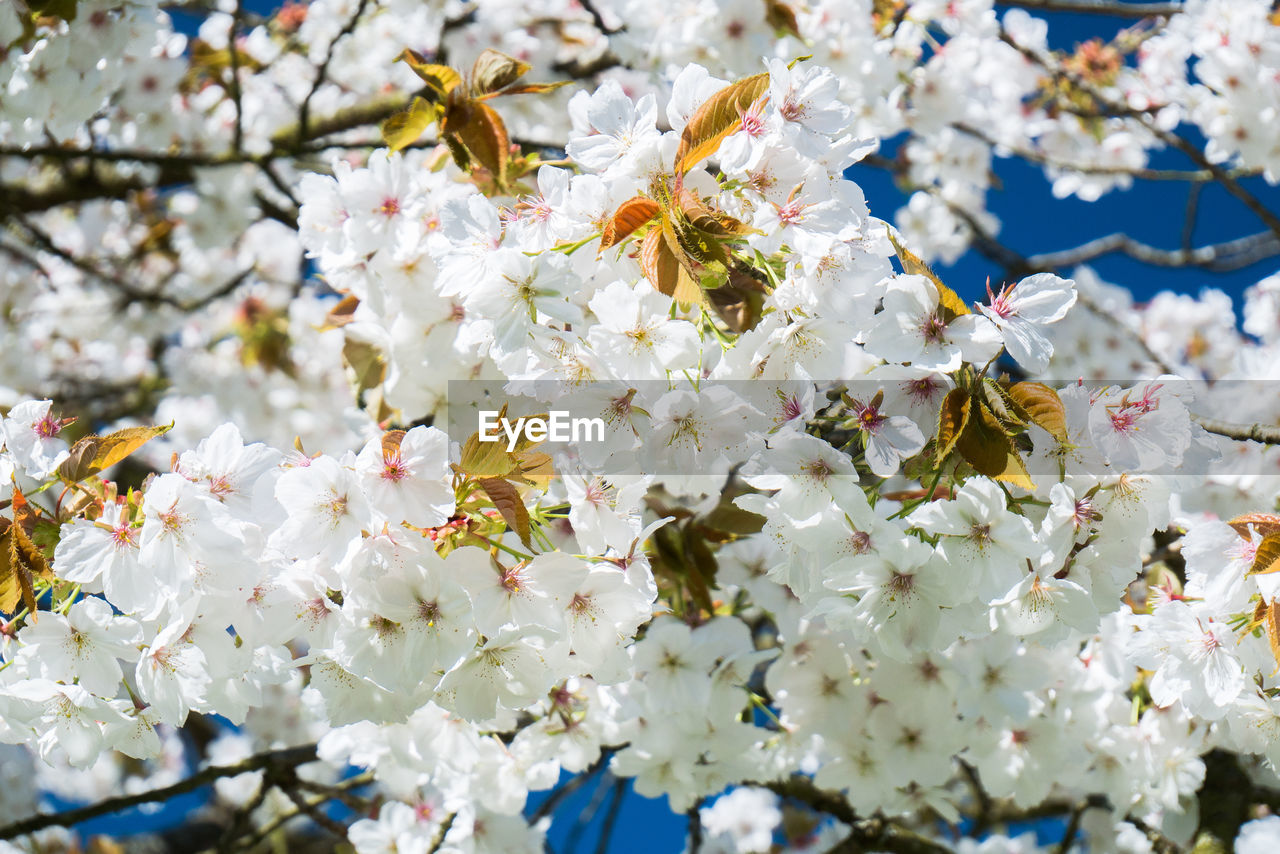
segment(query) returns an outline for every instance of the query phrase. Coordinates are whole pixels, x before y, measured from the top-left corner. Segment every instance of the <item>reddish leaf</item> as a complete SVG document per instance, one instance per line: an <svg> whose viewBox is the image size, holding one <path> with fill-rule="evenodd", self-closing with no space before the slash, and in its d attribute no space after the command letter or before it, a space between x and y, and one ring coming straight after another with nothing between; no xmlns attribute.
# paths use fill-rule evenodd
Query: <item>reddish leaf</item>
<svg viewBox="0 0 1280 854"><path fill-rule="evenodd" d="M603 228L600 244L601 251L625 240L638 229L653 219L659 212L658 202L643 196L636 196L622 203Z"/></svg>
<svg viewBox="0 0 1280 854"><path fill-rule="evenodd" d="M641 255L641 269L655 289L683 304L701 304L703 300L702 290L689 271L682 257L683 251L680 247L669 218L664 216L662 220L662 227L651 229L643 241Z"/></svg>
<svg viewBox="0 0 1280 854"><path fill-rule="evenodd" d="M735 82L716 93L699 107L690 118L682 133L676 155L676 174L686 173L704 159L717 151L724 140L741 126L740 114L748 110L755 101L767 94L769 83L769 74L761 73Z"/></svg>
<svg viewBox="0 0 1280 854"><path fill-rule="evenodd" d="M353 321L355 311L360 302L357 296L347 295L337 303L327 312L322 331L342 327Z"/></svg>
<svg viewBox="0 0 1280 854"><path fill-rule="evenodd" d="M1229 521L1228 525L1239 535L1245 539L1251 539L1250 527L1261 536L1265 537L1273 533L1280 532L1280 515L1260 513L1253 513L1238 516Z"/></svg>
<svg viewBox="0 0 1280 854"><path fill-rule="evenodd" d="M526 548L531 548L531 528L528 510L514 485L502 478L479 478L478 482L510 528L515 531Z"/></svg>
<svg viewBox="0 0 1280 854"><path fill-rule="evenodd" d="M457 102L449 107L442 128L444 132L462 144L473 159L489 171L498 185L504 186L506 178L506 168L510 154L510 142L505 125L497 112L487 105L473 100Z"/></svg>

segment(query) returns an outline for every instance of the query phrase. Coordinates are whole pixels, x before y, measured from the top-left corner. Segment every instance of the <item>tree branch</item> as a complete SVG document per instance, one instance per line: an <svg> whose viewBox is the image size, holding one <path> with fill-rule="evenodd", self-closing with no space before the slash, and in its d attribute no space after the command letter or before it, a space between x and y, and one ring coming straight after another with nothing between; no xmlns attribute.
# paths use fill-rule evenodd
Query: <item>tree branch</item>
<svg viewBox="0 0 1280 854"><path fill-rule="evenodd" d="M1051 74L1068 82L1081 91L1086 93L1105 109L1107 115L1128 115L1134 117L1148 131L1167 145L1180 151L1200 167L1210 172L1215 180L1252 212L1280 239L1280 217L1266 207L1219 164L1211 162L1199 148L1177 134L1162 128L1147 114L1133 111L1125 105L1116 102L1100 92L1086 80L1029 47L1022 45L1001 28L1000 37L1002 41Z"/></svg>
<svg viewBox="0 0 1280 854"><path fill-rule="evenodd" d="M1239 441L1251 441L1269 445L1280 445L1280 427L1257 424L1240 424L1214 419L1192 414L1192 419L1204 429L1211 433Z"/></svg>
<svg viewBox="0 0 1280 854"><path fill-rule="evenodd" d="M1169 268L1195 267L1215 272L1227 272L1243 268L1280 253L1280 237L1267 230L1228 241L1190 249L1184 248L1173 250L1160 249L1134 239L1123 233L1115 233L1089 241L1071 249L1032 256L1025 261L1032 267L1048 270L1078 265L1108 254L1119 252L1148 265Z"/></svg>
<svg viewBox="0 0 1280 854"><path fill-rule="evenodd" d="M1156 16L1170 16L1181 11L1183 4L1179 2L1153 3L1130 3L1113 0L997 0L996 5L1043 11L1055 11L1075 13L1083 13L1130 18L1142 18Z"/></svg>
<svg viewBox="0 0 1280 854"><path fill-rule="evenodd" d="M232 765L208 767L173 785L139 793L111 798L83 807L57 813L37 815L0 827L0 840L7 840L26 835L50 827L70 827L97 817L121 811L142 804L162 801L193 791L222 778L260 770L276 770L291 769L317 760L315 744L259 753Z"/></svg>
<svg viewBox="0 0 1280 854"><path fill-rule="evenodd" d="M865 851L884 851L893 854L952 854L952 849L923 835L880 818L861 819L841 794L818 788L809 777L794 775L782 781L773 781L765 783L747 782L742 785L766 788L782 797L800 802L819 812L832 816L851 828L850 834L832 850L832 854L860 854Z"/></svg>

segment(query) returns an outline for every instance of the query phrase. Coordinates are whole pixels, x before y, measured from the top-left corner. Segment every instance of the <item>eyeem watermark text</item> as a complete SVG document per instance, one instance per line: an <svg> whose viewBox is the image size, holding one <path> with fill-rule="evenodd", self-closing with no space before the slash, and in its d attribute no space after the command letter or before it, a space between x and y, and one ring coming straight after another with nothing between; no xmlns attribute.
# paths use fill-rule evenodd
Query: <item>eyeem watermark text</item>
<svg viewBox="0 0 1280 854"><path fill-rule="evenodd" d="M478 437L480 442L500 442L505 434L507 441L507 451L513 453L522 436L532 444L549 440L553 442L603 442L605 434L605 421L598 417L572 417L568 411L551 410L546 417L538 416L519 417L513 422L497 410L480 410Z"/></svg>

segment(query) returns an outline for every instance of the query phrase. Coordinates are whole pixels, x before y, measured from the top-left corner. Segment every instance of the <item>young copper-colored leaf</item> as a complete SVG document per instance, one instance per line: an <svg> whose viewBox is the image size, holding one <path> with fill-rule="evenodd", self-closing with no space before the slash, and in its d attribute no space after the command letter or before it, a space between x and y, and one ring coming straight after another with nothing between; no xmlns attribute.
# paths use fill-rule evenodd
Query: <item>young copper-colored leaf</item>
<svg viewBox="0 0 1280 854"><path fill-rule="evenodd" d="M640 260L643 273L656 290L684 304L701 304L703 298L701 288L688 271L677 254L682 252L667 217L663 216L663 227L651 229L643 241Z"/></svg>
<svg viewBox="0 0 1280 854"><path fill-rule="evenodd" d="M495 110L487 105L473 100L457 102L449 107L442 128L445 133L465 146L471 157L491 173L495 182L500 186L505 184L506 168L510 154L510 143L505 124Z"/></svg>
<svg viewBox="0 0 1280 854"><path fill-rule="evenodd" d="M126 428L104 436L88 436L81 439L71 448L69 457L59 466L58 475L65 483L76 483L100 472L121 461L137 450L148 441L169 431L174 426L172 422L168 425Z"/></svg>
<svg viewBox="0 0 1280 854"><path fill-rule="evenodd" d="M1251 539L1250 527L1264 537L1274 533L1280 533L1280 515L1261 513L1252 513L1238 516L1232 519L1227 523L1238 535L1247 540Z"/></svg>
<svg viewBox="0 0 1280 854"><path fill-rule="evenodd" d="M1280 571L1280 532L1266 535L1258 545L1253 563L1247 575L1271 574Z"/></svg>
<svg viewBox="0 0 1280 854"><path fill-rule="evenodd" d="M478 482L510 528L515 531L526 548L531 548L531 525L528 510L514 485L502 478L480 478Z"/></svg>
<svg viewBox="0 0 1280 854"><path fill-rule="evenodd" d="M421 97L415 97L409 107L388 117L380 126L382 136L388 147L393 151L399 151L416 142L427 128L437 121L440 115L440 107Z"/></svg>
<svg viewBox="0 0 1280 854"><path fill-rule="evenodd" d="M392 430L384 433L381 440L381 449L384 460L393 459L399 456L400 445L405 435L406 431L402 430Z"/></svg>
<svg viewBox="0 0 1280 854"><path fill-rule="evenodd" d="M730 269L726 284L704 290L705 295L717 314L734 333L742 333L754 329L762 317L764 298L764 294L754 286L754 281L744 274ZM743 279L752 284L744 286Z"/></svg>
<svg viewBox="0 0 1280 854"><path fill-rule="evenodd" d="M332 307L326 314L325 322L320 331L326 331L344 326L353 321L355 311L360 301L355 295L347 295Z"/></svg>
<svg viewBox="0 0 1280 854"><path fill-rule="evenodd" d="M936 441L936 464L940 465L950 455L966 428L970 415L971 400L969 393L962 389L957 388L951 390L944 399L940 408Z"/></svg>
<svg viewBox="0 0 1280 854"><path fill-rule="evenodd" d="M964 302L953 290L948 287L926 263L897 240L890 231L888 237L906 274L926 276L935 286L939 296L939 306L942 311L942 318L945 323L956 317L971 313Z"/></svg>
<svg viewBox="0 0 1280 854"><path fill-rule="evenodd" d="M769 85L769 74L760 73L735 82L716 93L699 107L690 118L682 133L676 154L675 169L678 174L686 173L704 159L718 150L721 143L741 126L740 113L748 110L753 103L767 93Z"/></svg>
<svg viewBox="0 0 1280 854"><path fill-rule="evenodd" d="M1263 623L1267 636L1270 649L1278 668L1280 668L1280 601L1273 601L1266 606Z"/></svg>
<svg viewBox="0 0 1280 854"><path fill-rule="evenodd" d="M410 49L405 49L399 57L397 61L403 61L426 83L436 95L439 100L443 100L448 94L462 82L461 75L455 70L448 66L428 62L425 57Z"/></svg>
<svg viewBox="0 0 1280 854"><path fill-rule="evenodd" d="M605 249L620 243L655 217L660 210L656 201L643 196L635 196L621 204L610 219L604 225L600 242L600 250Z"/></svg>
<svg viewBox="0 0 1280 854"><path fill-rule="evenodd" d="M20 525L12 523L9 519L0 519L4 531L0 535L0 611L10 614L15 612L20 601L30 612L33 623L37 618L37 605L34 588L34 579L50 580L52 575L45 557L33 543Z"/></svg>
<svg viewBox="0 0 1280 854"><path fill-rule="evenodd" d="M795 11L788 5L780 0L765 0L766 12L766 22L775 32L788 34L799 38L801 37Z"/></svg>
<svg viewBox="0 0 1280 854"><path fill-rule="evenodd" d="M1025 411L1027 418L1048 432L1062 443L1069 440L1065 409L1056 391L1044 384L1035 382L1020 382L1007 388L1008 396Z"/></svg>
<svg viewBox="0 0 1280 854"><path fill-rule="evenodd" d="M476 100L488 100L495 97L524 94L542 94L563 87L575 81L569 80L560 81L516 84L497 91L477 95Z"/></svg>
<svg viewBox="0 0 1280 854"><path fill-rule="evenodd" d="M29 503L23 493L15 484L12 488L11 506L15 522L26 532L30 533L41 518L39 508Z"/></svg>
<svg viewBox="0 0 1280 854"><path fill-rule="evenodd" d="M491 48L486 48L476 59L471 72L471 85L473 94L480 95L497 91L513 83L531 69L531 65Z"/></svg>

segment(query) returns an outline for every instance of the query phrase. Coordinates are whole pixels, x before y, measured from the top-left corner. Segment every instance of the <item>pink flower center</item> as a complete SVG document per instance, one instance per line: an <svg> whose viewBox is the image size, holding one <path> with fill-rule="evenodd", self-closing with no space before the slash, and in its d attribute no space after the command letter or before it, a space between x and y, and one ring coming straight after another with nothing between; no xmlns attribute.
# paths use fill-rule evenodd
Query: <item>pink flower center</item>
<svg viewBox="0 0 1280 854"><path fill-rule="evenodd" d="M742 132L754 139L762 135L766 129L766 124L762 115L763 101L758 101L745 111L739 111Z"/></svg>
<svg viewBox="0 0 1280 854"><path fill-rule="evenodd" d="M401 459L400 454L397 453L384 457L384 466L381 474L381 478L395 483L400 481L409 476L410 472Z"/></svg>
<svg viewBox="0 0 1280 854"><path fill-rule="evenodd" d="M926 342L937 344L945 341L946 324L935 314L926 319L920 328L921 335Z"/></svg>
<svg viewBox="0 0 1280 854"><path fill-rule="evenodd" d="M940 384L933 377L925 377L904 383L904 388L907 394L916 402L926 402L932 399Z"/></svg>
<svg viewBox="0 0 1280 854"><path fill-rule="evenodd" d="M857 414L857 418L860 429L868 433L874 433L882 423L886 422L887 418L879 412L877 407L867 406Z"/></svg>
<svg viewBox="0 0 1280 854"><path fill-rule="evenodd" d="M806 116L808 111L807 106L800 102L795 100L794 96L788 96L784 101L780 109L780 113L785 120L793 122L798 122Z"/></svg>
<svg viewBox="0 0 1280 854"><path fill-rule="evenodd" d="M135 530L125 522L112 529L111 537L113 545L116 549L131 548L137 548Z"/></svg>
<svg viewBox="0 0 1280 854"><path fill-rule="evenodd" d="M377 210L381 214L389 218L399 213L401 209L398 199L394 198L386 198Z"/></svg>
<svg viewBox="0 0 1280 854"><path fill-rule="evenodd" d="M51 438L57 435L63 427L61 421L50 412L44 416L41 420L33 425L36 432L42 438Z"/></svg>
<svg viewBox="0 0 1280 854"><path fill-rule="evenodd" d="M803 215L806 205L794 200L792 200L781 206L777 207L777 212L779 220L783 223L789 225L795 225L803 221Z"/></svg>

